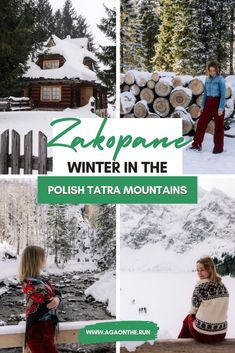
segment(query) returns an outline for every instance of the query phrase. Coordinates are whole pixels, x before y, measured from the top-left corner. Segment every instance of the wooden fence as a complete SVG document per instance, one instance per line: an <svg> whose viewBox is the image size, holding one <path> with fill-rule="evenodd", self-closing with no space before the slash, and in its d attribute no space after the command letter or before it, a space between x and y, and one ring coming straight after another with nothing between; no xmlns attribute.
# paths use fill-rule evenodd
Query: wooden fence
<svg viewBox="0 0 235 353"><path fill-rule="evenodd" d="M5 130L0 136L0 174L9 174L9 168L11 168L11 174L20 174L20 170L23 169L24 174L32 174L33 170L37 170L39 174L47 174L48 171L52 171L52 158L47 158L47 138L40 130L38 133L38 157L33 156L33 131L29 131L24 137L24 153L22 156L20 153L20 136L18 132L12 129L12 138L10 143L9 135L9 130ZM11 142L11 155L10 152L10 144Z"/></svg>
<svg viewBox="0 0 235 353"><path fill-rule="evenodd" d="M235 339L226 339L220 343L210 344L199 343L193 339L168 339L164 340L160 339L155 341L153 345L149 343L146 343L136 348L135 353L194 353L235 353ZM128 349L121 347L120 353L129 353Z"/></svg>
<svg viewBox="0 0 235 353"><path fill-rule="evenodd" d="M11 348L22 347L23 352L29 352L29 350L24 350L24 342L25 324L18 325L12 325L4 326L0 327L0 349L5 348ZM114 320L97 320L95 321L91 321L69 322L64 322L59 324L59 334L56 339L56 343L60 344L79 343L78 332L80 329L86 327L84 326L95 324L101 322L110 322Z"/></svg>
<svg viewBox="0 0 235 353"><path fill-rule="evenodd" d="M15 97L11 96L11 97L4 98L0 98L0 111L19 111L32 110L33 106L31 100L27 97Z"/></svg>

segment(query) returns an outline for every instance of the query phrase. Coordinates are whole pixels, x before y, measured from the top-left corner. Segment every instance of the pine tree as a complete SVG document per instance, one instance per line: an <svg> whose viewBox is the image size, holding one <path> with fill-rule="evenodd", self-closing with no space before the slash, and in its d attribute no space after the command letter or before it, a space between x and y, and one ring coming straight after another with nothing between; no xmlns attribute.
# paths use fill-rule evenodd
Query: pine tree
<svg viewBox="0 0 235 353"><path fill-rule="evenodd" d="M75 9L72 4L71 0L66 0L63 7L62 12L59 10L57 10L54 16L53 33L61 39L65 39L68 35L72 38L80 38L84 37L88 38L89 46L89 50L95 53L96 49L94 41L94 37L90 30L85 17L80 14L78 15Z"/></svg>
<svg viewBox="0 0 235 353"><path fill-rule="evenodd" d="M172 63L171 69L178 74L190 74L195 75L201 72L201 68L204 72L206 60L205 58L207 54L206 55L204 44L202 52L200 50L199 33L202 35L202 29L199 31L198 22L200 18L198 11L198 9L193 5L197 5L194 1L190 0L176 0L174 3L175 22L176 26L172 35L171 52ZM205 16L205 21L207 24L207 19ZM200 4L201 8L204 6ZM187 21L184 19L188 19Z"/></svg>
<svg viewBox="0 0 235 353"><path fill-rule="evenodd" d="M116 209L115 205L105 204L101 204L99 208L99 213L97 219L97 229L95 237L93 244L93 252L101 254L98 264L103 269L115 268L116 248Z"/></svg>
<svg viewBox="0 0 235 353"><path fill-rule="evenodd" d="M53 26L52 33L57 36L60 37L62 34L62 17L61 10L59 9L55 12L53 22Z"/></svg>
<svg viewBox="0 0 235 353"><path fill-rule="evenodd" d="M176 24L175 18L176 14L176 8L171 0L160 0L160 10L159 8L160 15L160 20L161 24L159 30L159 34L156 39L155 50L155 55L153 60L154 68L159 70L172 71L172 68L174 61L172 50L172 36L174 32Z"/></svg>
<svg viewBox="0 0 235 353"><path fill-rule="evenodd" d="M139 1L129 0L121 0L121 28L120 32L121 58L121 70L122 72L126 71L130 69L143 69L142 46L142 27L140 22L139 11Z"/></svg>
<svg viewBox="0 0 235 353"><path fill-rule="evenodd" d="M174 71L178 74L191 74L193 75L205 73L206 63L210 60L218 60L224 70L228 67L231 44L231 22L227 20L231 15L231 8L233 1L223 0L219 2L215 0L206 0L202 2L195 0L175 0L174 2L167 0L162 0L160 4L161 24L156 46L156 54L154 60L155 68L170 71Z"/></svg>
<svg viewBox="0 0 235 353"><path fill-rule="evenodd" d="M29 53L31 52L34 44L34 40L33 36L34 26L35 6L34 1L18 0L2 0L0 3L0 66L0 97L12 95L20 93L21 86L20 81L21 76L27 70L27 65L26 65Z"/></svg>
<svg viewBox="0 0 235 353"><path fill-rule="evenodd" d="M75 31L76 37L84 37L88 38L89 46L89 50L93 52L97 51L96 50L95 42L94 41L94 37L92 33L89 28L89 26L85 17L81 15L78 15L75 22Z"/></svg>
<svg viewBox="0 0 235 353"><path fill-rule="evenodd" d="M37 0L36 5L35 24L34 35L34 39L35 47L36 49L41 46L41 44L47 40L53 33L54 27L54 18L52 8L50 4L49 0Z"/></svg>
<svg viewBox="0 0 235 353"><path fill-rule="evenodd" d="M153 59L155 54L154 43L159 31L159 1L153 0L142 0L140 4L140 12L139 14L142 31L142 48L143 66L143 70L151 72L153 64Z"/></svg>
<svg viewBox="0 0 235 353"><path fill-rule="evenodd" d="M215 43L215 55L219 63L221 63L221 66L226 72L229 67L230 47L231 25L231 10L235 5L235 1L227 0L221 0L220 2L214 1L213 11L211 15L213 21L213 25L214 33L216 38ZM232 32L233 34L233 29Z"/></svg>
<svg viewBox="0 0 235 353"><path fill-rule="evenodd" d="M104 46L100 46L101 51L96 53L98 58L106 67L98 71L98 75L107 88L109 96L115 96L116 94L116 36L116 9L110 9L104 5L107 16L107 18L101 18L101 24L97 25L97 26L106 36L115 45Z"/></svg>
<svg viewBox="0 0 235 353"><path fill-rule="evenodd" d="M67 252L70 248L70 244L68 243L66 238L67 232L67 225L66 212L65 205L50 205L48 211L48 224L50 227L50 234L48 234L47 245L51 252L55 256L54 260L56 265L59 265L63 259L63 254L65 253L67 257Z"/></svg>
<svg viewBox="0 0 235 353"><path fill-rule="evenodd" d="M74 26L76 19L76 11L73 7L71 0L66 0L63 8L61 20L62 20L61 31L61 39L66 38L67 35L70 35L72 38L76 36L74 32Z"/></svg>

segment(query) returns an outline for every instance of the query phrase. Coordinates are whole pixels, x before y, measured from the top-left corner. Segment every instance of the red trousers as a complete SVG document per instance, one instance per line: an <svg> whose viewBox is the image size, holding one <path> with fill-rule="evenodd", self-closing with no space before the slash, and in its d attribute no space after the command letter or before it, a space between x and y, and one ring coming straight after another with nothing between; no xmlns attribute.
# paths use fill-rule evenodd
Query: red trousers
<svg viewBox="0 0 235 353"><path fill-rule="evenodd" d="M27 338L27 344L31 351L31 353L58 353L57 349L54 343L55 331L54 325L52 321L53 320L47 320L43 321L43 320L37 322L30 327L28 331Z"/></svg>
<svg viewBox="0 0 235 353"><path fill-rule="evenodd" d="M178 337L179 338L193 338L200 342L205 343L214 343L222 341L225 338L226 334L227 333L222 334L218 334L212 335L203 334L195 330L193 326L193 322L195 321L195 315L187 315L183 322L183 325L180 333Z"/></svg>
<svg viewBox="0 0 235 353"><path fill-rule="evenodd" d="M204 139L205 132L209 122L214 118L215 125L214 142L214 147L215 151L219 153L223 152L224 140L224 112L220 117L218 114L219 105L220 97L207 97L206 101L205 106L201 115L200 115L198 123L196 132L194 138L193 147L201 147L203 139Z"/></svg>

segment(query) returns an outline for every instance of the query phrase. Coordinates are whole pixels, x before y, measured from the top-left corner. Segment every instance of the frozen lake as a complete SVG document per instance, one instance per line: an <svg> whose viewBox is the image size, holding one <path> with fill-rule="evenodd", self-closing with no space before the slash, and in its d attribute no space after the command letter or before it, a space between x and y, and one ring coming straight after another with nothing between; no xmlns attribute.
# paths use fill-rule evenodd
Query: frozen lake
<svg viewBox="0 0 235 353"><path fill-rule="evenodd" d="M184 318L188 314L191 304L191 296L197 277L195 273L157 272L129 271L126 270L121 272L121 320L148 320L156 322L160 328L158 334L158 338L177 338ZM235 337L235 321L234 317L235 307L235 278L227 277L222 278L229 291L230 299L228 322L229 327L227 337ZM139 307L147 307L147 314L143 313L139 313ZM126 343L127 349L134 345ZM135 299L135 303L131 302Z"/></svg>

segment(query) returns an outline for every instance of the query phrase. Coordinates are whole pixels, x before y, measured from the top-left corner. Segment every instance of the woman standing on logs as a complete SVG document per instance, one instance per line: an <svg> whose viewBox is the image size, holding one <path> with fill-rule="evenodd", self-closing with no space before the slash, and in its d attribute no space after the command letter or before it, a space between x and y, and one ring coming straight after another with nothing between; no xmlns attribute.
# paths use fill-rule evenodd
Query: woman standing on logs
<svg viewBox="0 0 235 353"><path fill-rule="evenodd" d="M214 146L213 153L215 154L223 152L224 138L224 120L225 98L226 89L225 82L224 78L220 75L219 64L215 61L211 61L208 65L208 76L205 82L205 88L201 105L201 115L200 115L193 143L191 149L200 151L208 123L214 118L215 125L214 140Z"/></svg>
<svg viewBox="0 0 235 353"><path fill-rule="evenodd" d="M227 289L223 283L221 277L216 271L215 265L211 257L203 257L197 261L197 272L199 277L199 281L194 290L192 297L192 306L189 314L183 322L183 326L179 335L178 338L193 338L203 343L213 343L221 341L225 338L227 329L227 314L229 298L229 294Z"/></svg>

